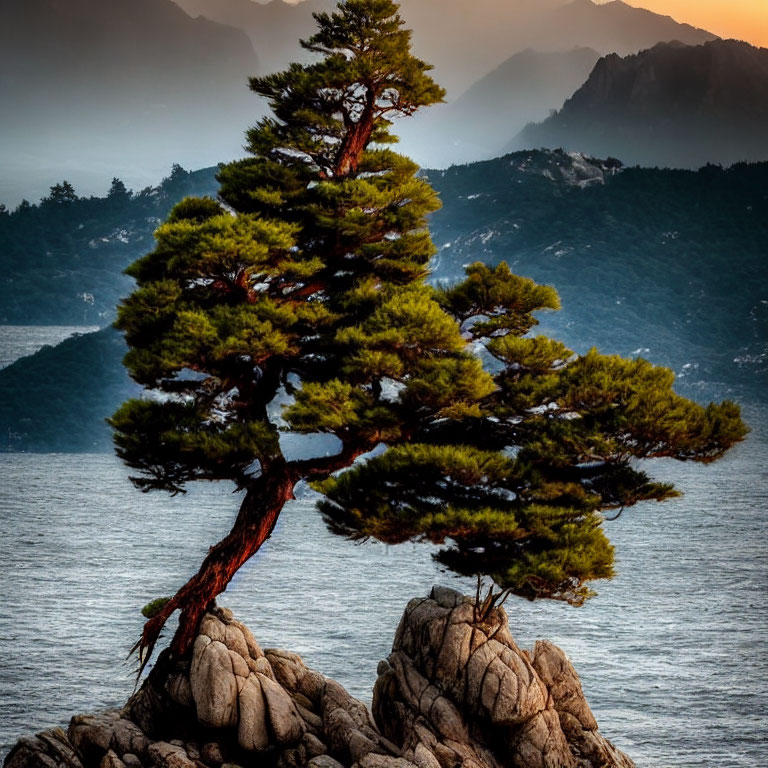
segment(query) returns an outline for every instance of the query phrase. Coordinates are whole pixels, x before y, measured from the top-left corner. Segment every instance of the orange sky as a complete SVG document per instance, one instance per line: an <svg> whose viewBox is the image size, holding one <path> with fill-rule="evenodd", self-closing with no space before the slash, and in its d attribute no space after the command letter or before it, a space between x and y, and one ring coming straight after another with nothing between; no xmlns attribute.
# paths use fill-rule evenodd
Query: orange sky
<svg viewBox="0 0 768 768"><path fill-rule="evenodd" d="M768 0L624 0L630 5L642 7L657 13L671 16L678 21L688 23L705 29L721 37L741 39L758 46L768 47Z"/></svg>

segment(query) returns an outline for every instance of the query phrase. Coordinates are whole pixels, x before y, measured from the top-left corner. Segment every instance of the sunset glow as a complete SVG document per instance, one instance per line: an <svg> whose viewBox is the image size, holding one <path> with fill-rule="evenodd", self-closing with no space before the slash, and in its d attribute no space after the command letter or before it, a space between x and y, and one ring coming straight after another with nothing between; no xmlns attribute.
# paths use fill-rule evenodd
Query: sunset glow
<svg viewBox="0 0 768 768"><path fill-rule="evenodd" d="M768 0L626 0L629 5L645 8L656 13L672 16L678 21L687 23L707 30L724 38L733 38L743 40L760 47L768 47Z"/></svg>

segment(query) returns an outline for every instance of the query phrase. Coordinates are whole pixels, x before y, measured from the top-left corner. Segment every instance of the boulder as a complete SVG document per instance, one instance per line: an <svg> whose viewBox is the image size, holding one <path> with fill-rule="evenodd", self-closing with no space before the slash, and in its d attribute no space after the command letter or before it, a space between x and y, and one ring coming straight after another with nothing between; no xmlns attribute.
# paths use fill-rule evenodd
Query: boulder
<svg viewBox="0 0 768 768"><path fill-rule="evenodd" d="M84 768L80 756L68 737L67 733L62 728L55 728L36 735L20 739L6 757L4 763L5 768Z"/></svg>
<svg viewBox="0 0 768 768"><path fill-rule="evenodd" d="M503 608L493 608L486 616L478 617L473 600L445 588L434 588L429 597L410 601L402 617L389 658L379 665L373 697L373 713L379 730L400 748L401 757L423 768L464 766L475 768L629 768L633 763L598 732L597 725L584 697L578 677L564 653L551 643L538 643L532 655L518 648L509 632L507 616Z"/></svg>
<svg viewBox="0 0 768 768"><path fill-rule="evenodd" d="M142 687L122 709L73 718L67 733L59 728L20 740L5 760L6 768L226 768L265 764L281 768L633 768L633 762L600 734L574 669L564 652L550 643L538 641L532 654L518 648L510 634L506 614L500 607L479 618L473 600L447 588L434 587L429 597L410 601L398 628L390 656L378 664L372 711L348 694L341 685L308 668L297 654L278 649L261 650L249 630L224 609L213 609L205 615L189 658L176 658L164 650Z"/></svg>

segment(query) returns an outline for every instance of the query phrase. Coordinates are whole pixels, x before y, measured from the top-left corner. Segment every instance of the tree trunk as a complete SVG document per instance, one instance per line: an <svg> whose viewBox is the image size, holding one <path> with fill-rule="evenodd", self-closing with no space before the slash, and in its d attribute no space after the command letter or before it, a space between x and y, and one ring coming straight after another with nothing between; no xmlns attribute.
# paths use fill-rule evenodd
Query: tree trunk
<svg viewBox="0 0 768 768"><path fill-rule="evenodd" d="M357 172L358 167L362 154L370 139L374 126L374 113L375 95L373 91L369 91L366 105L360 118L346 134L343 140L337 156L333 174L337 178L349 176Z"/></svg>
<svg viewBox="0 0 768 768"><path fill-rule="evenodd" d="M285 502L293 498L294 479L284 462L270 467L254 486L247 491L235 523L227 537L211 548L198 571L155 616L146 622L140 639L133 649L139 652L140 673L150 658L163 626L176 608L181 610L179 625L171 643L171 651L180 657L188 652L197 634L199 624L206 610L212 602L227 586L238 569L255 554L271 534Z"/></svg>

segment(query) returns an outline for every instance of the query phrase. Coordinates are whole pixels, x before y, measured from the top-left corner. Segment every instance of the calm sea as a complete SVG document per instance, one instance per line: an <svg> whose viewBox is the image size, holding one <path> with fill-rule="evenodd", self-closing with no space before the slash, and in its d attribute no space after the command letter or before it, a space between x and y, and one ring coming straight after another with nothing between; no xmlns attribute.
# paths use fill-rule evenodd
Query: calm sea
<svg viewBox="0 0 768 768"><path fill-rule="evenodd" d="M710 466L654 461L653 475L676 483L686 496L670 503L641 505L606 526L617 547L618 573L614 581L596 584L600 594L581 609L550 603L507 602L512 632L524 647L543 637L560 644L573 660L603 733L645 768L751 768L768 765L768 658L768 570L768 406L751 406L745 412L754 432L722 461ZM208 546L226 534L239 502L227 485L198 485L185 496L144 495L134 490L121 463L110 455L14 454L0 454L1 570L0 588L0 752L4 754L18 736L68 721L70 715L122 704L132 690L134 663L125 659L141 628L140 608L152 598L171 594L196 569ZM299 652L308 664L343 683L354 695L369 701L378 660L386 655L405 602L439 583L472 592L473 583L444 572L430 559L430 545L351 544L327 532L308 495L286 507L274 535L259 555L242 570L220 601L250 626L263 646L280 646Z"/></svg>

